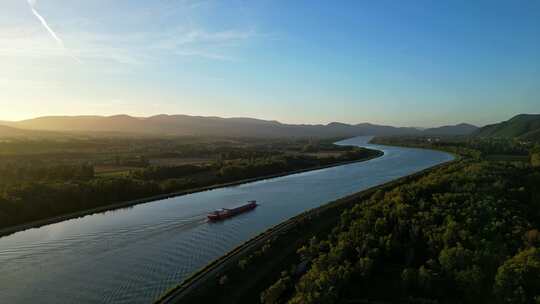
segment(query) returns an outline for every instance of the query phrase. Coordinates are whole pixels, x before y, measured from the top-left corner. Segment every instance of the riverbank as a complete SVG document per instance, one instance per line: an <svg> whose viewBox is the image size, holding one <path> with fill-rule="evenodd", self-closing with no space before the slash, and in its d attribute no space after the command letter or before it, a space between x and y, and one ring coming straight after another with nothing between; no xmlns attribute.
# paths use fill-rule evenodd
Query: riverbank
<svg viewBox="0 0 540 304"><path fill-rule="evenodd" d="M311 171L319 170L339 166L366 161L380 157L384 155L383 151L374 150L376 154L369 157L351 161L342 162L321 166L285 172L240 180L231 182L212 185L203 187L199 187L181 191L157 195L135 200L127 201L79 211L59 216L27 223L10 227L0 229L0 237L6 236L17 232L33 228L37 228L43 226L59 222L82 217L93 214L131 207L137 205L180 196L227 187L235 186L248 183L269 179Z"/></svg>
<svg viewBox="0 0 540 304"><path fill-rule="evenodd" d="M410 175L386 183L345 197L331 202L320 207L309 210L269 229L234 249L222 257L217 259L192 275L158 299L156 303L205 302L220 299L220 303L252 302L258 299L261 287L268 287L270 282L275 281L284 265L294 264L298 246L307 241L313 236L325 234L333 228L338 221L343 210L368 198L378 191L386 191L398 186L418 179L436 170L460 160L456 157L454 160L428 168ZM256 262L239 271L239 262L243 260L252 260L261 250L265 256L258 256ZM226 278L226 283L222 284L223 278ZM246 277L245 273L250 273L249 278Z"/></svg>

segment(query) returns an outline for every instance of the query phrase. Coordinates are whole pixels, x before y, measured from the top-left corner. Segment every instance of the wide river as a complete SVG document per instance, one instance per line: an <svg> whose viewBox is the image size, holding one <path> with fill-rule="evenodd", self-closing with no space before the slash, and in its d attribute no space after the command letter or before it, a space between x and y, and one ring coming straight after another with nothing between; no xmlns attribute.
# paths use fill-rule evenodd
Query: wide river
<svg viewBox="0 0 540 304"><path fill-rule="evenodd" d="M0 239L0 303L149 303L198 269L266 229L302 212L336 199L395 179L453 159L450 154L429 150L381 146L366 144L370 137L358 137L339 142L344 144L370 147L384 151L384 156L372 160L202 192L139 205L133 207L86 216L19 232ZM208 223L205 218L206 212L225 207L232 207L248 200L257 200L261 205L254 210L220 223Z"/></svg>

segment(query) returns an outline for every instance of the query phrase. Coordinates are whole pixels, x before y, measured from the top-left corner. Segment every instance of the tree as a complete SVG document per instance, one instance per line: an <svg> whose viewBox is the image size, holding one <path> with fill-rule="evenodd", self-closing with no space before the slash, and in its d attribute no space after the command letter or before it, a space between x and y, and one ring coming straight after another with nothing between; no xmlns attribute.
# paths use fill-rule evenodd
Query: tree
<svg viewBox="0 0 540 304"><path fill-rule="evenodd" d="M501 302L506 303L514 303L518 304L533 303L540 294L540 250L534 247L529 248L529 249L522 251L510 259L506 261L503 265L499 267L495 280L495 292L500 298Z"/></svg>
<svg viewBox="0 0 540 304"><path fill-rule="evenodd" d="M418 270L414 268L405 268L402 272L401 276L403 284L406 289L414 289L417 284L418 280Z"/></svg>
<svg viewBox="0 0 540 304"><path fill-rule="evenodd" d="M290 289L292 285L291 280L289 276L286 276L281 278L275 283L266 290L262 292L261 297L261 303L266 304L272 304L279 303L280 299L286 291Z"/></svg>
<svg viewBox="0 0 540 304"><path fill-rule="evenodd" d="M422 290L427 293L429 294L432 290L433 280L433 276L430 270L423 266L421 266L418 271L418 283Z"/></svg>
<svg viewBox="0 0 540 304"><path fill-rule="evenodd" d="M540 167L540 145L538 144L531 150L530 155L530 161L532 166L535 167Z"/></svg>
<svg viewBox="0 0 540 304"><path fill-rule="evenodd" d="M459 244L458 246L449 248L445 248L440 252L439 257L439 262L443 269L448 273L452 273L466 268L470 262L472 258L472 252Z"/></svg>
<svg viewBox="0 0 540 304"><path fill-rule="evenodd" d="M540 167L540 152L532 152L530 158L532 167Z"/></svg>

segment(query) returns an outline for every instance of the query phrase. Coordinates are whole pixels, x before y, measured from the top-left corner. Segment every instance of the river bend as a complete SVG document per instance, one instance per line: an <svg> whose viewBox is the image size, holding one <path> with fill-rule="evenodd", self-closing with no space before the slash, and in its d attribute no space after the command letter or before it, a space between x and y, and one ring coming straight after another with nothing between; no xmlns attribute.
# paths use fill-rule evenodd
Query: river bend
<svg viewBox="0 0 540 304"><path fill-rule="evenodd" d="M453 159L452 155L437 151L366 144L370 137L356 137L339 143L369 147L384 151L384 156L372 160L249 183L241 185L211 190L86 216L19 232L0 239L0 303L149 303L195 271L261 232L302 212L347 195L372 187ZM232 207L248 200L257 200L261 205L254 210L220 223L207 223L205 215L208 211L225 207Z"/></svg>

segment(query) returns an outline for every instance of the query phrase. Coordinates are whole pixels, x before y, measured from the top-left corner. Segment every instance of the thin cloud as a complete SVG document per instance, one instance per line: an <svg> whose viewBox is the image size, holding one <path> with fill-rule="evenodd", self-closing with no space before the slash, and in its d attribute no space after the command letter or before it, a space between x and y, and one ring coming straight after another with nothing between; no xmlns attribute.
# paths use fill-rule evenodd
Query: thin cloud
<svg viewBox="0 0 540 304"><path fill-rule="evenodd" d="M243 30L235 29L211 32L201 29L194 29L188 30L178 29L169 32L161 37L157 38L152 46L153 49L171 53L180 56L199 57L212 60L227 61L237 61L236 57L228 55L226 50L230 50L238 46L239 44L258 35L254 30Z"/></svg>
<svg viewBox="0 0 540 304"><path fill-rule="evenodd" d="M135 31L112 31L108 32L83 30L77 24L64 33L56 31L54 24L48 23L47 15L42 15L37 0L26 0L32 13L39 22L40 27L45 29L49 35L44 35L39 31L35 31L35 27L7 28L0 29L0 56L41 58L46 60L58 57L68 56L79 62L83 60L87 63L105 62L129 65L137 65L152 64L171 57L197 57L202 59L231 62L240 60L238 50L252 39L266 36L259 33L252 27L244 28L209 29L204 26L189 23L184 25L156 30L150 27ZM155 18L157 7L149 17L146 9L140 19ZM200 0L188 0L186 5L200 4ZM76 16L67 16L73 25L73 20L78 20ZM91 29L93 23L85 24L84 29Z"/></svg>
<svg viewBox="0 0 540 304"><path fill-rule="evenodd" d="M214 60L223 61L237 61L237 59L233 57L215 53L199 50L179 50L173 53L179 56L192 57L197 57Z"/></svg>
<svg viewBox="0 0 540 304"><path fill-rule="evenodd" d="M63 40L56 34L48 24L45 18L37 11L35 7L36 3L36 0L27 0L28 3L32 12L52 37L62 48L63 49L67 51L64 44ZM68 55L79 62L80 62L80 59L70 54Z"/></svg>

